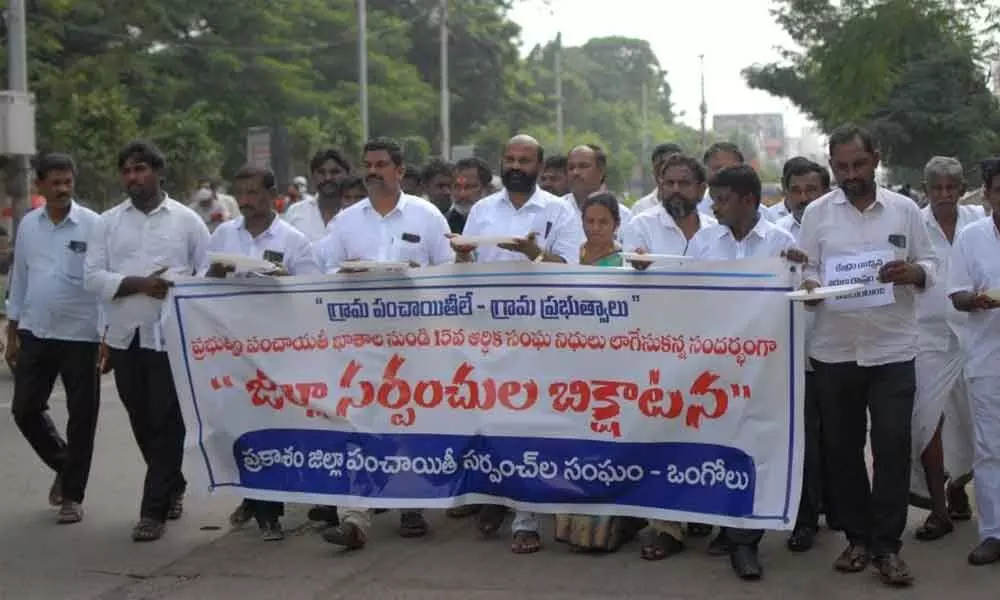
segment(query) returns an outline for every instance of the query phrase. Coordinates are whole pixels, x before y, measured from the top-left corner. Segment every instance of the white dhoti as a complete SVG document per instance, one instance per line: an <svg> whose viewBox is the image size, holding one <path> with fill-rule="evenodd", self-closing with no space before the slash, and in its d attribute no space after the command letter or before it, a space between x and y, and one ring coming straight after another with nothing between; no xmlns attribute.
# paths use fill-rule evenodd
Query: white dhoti
<svg viewBox="0 0 1000 600"><path fill-rule="evenodd" d="M965 357L955 336L951 334L948 350L923 350L916 356L916 395L912 417L912 442L913 454L910 489L912 493L927 498L929 493L921 460L921 455L931 442L939 422L944 418L941 434L944 458L944 469L952 480L956 480L972 472L974 453L974 438L967 386L963 373Z"/></svg>
<svg viewBox="0 0 1000 600"><path fill-rule="evenodd" d="M968 380L972 414L974 418L975 444L975 457L974 461L975 483L974 487L979 527L980 541L990 538L1000 539L1000 376L993 377L976 377Z"/></svg>

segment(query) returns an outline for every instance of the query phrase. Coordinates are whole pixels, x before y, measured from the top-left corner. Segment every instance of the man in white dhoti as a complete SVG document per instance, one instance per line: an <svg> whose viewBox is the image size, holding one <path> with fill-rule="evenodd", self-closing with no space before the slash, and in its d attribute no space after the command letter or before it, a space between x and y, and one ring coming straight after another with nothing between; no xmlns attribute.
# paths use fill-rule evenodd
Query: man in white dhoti
<svg viewBox="0 0 1000 600"><path fill-rule="evenodd" d="M992 217L981 219L958 233L951 256L948 289L954 308L970 314L964 342L967 351L966 374L975 434L974 472L976 480L975 493L979 522L980 544L969 554L969 564L978 565L1000 562L1000 309L1000 198L1000 163L984 167L984 192L992 208Z"/></svg>
<svg viewBox="0 0 1000 600"><path fill-rule="evenodd" d="M911 477L911 503L931 511L915 535L918 540L929 541L939 539L954 530L953 520L970 520L971 509L965 487L971 478L973 454L971 420L963 371L965 358L959 343L967 315L954 310L946 296L948 258L954 238L966 225L985 217L983 207L958 204L966 186L963 165L954 158L935 156L927 164L924 171L924 190L929 202L921 211L934 249L940 260L940 275L935 284L917 297L918 351L916 358L916 397L912 419L913 469Z"/></svg>

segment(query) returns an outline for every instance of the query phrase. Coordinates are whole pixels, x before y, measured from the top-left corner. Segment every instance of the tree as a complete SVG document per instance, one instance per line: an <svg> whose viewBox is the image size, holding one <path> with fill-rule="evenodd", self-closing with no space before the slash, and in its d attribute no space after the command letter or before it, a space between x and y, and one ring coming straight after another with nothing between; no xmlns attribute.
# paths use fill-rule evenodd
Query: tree
<svg viewBox="0 0 1000 600"><path fill-rule="evenodd" d="M973 25L977 20L993 18L983 5L962 0L845 0L837 5L827 0L782 0L773 14L785 30L805 48L800 52L784 50L784 62L750 67L743 72L750 86L790 100L828 131L847 121L870 125L880 137L888 164L899 167L920 168L930 154L948 153L970 160L990 152L995 146L994 135L987 130L1000 119L996 100L989 91L977 60L986 46Z"/></svg>

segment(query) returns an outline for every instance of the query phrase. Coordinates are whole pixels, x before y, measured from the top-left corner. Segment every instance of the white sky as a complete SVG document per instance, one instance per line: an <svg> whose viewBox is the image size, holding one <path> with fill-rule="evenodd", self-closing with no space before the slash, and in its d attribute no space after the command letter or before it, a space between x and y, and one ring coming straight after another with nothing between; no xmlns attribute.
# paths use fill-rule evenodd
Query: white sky
<svg viewBox="0 0 1000 600"><path fill-rule="evenodd" d="M524 51L552 39L562 30L564 45L580 46L590 38L617 35L648 40L666 73L672 92L672 101L681 121L696 128L699 122L700 87L699 54L705 54L706 92L708 111L707 126L711 128L712 114L779 112L785 115L786 135L796 137L808 120L791 103L748 87L739 73L745 66L779 60L776 46L791 46L791 40L770 15L771 0L549 0L550 10L542 0L528 0L518 4L509 16L521 26Z"/></svg>

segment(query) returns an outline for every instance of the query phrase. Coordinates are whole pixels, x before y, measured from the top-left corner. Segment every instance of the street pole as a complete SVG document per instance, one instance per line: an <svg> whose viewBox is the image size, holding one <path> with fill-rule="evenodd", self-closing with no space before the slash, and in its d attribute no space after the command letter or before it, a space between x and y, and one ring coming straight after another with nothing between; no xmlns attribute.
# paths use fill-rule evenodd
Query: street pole
<svg viewBox="0 0 1000 600"><path fill-rule="evenodd" d="M28 91L25 7L25 0L9 0L7 12L8 42L8 84L10 91L24 93ZM30 204L30 189L31 157L27 155L15 155L9 160L6 171L6 186L12 212L12 229L9 238L13 241L21 218Z"/></svg>
<svg viewBox="0 0 1000 600"><path fill-rule="evenodd" d="M357 7L358 13L357 17L359 32L358 54L360 102L362 144L367 142L370 134L369 115L368 80L367 22L367 0L357 0Z"/></svg>
<svg viewBox="0 0 1000 600"><path fill-rule="evenodd" d="M555 89L556 101L556 120L557 146L558 152L564 152L564 124L563 101L562 78L562 48L561 33L558 33L556 38L554 62Z"/></svg>
<svg viewBox="0 0 1000 600"><path fill-rule="evenodd" d="M644 81L642 84L641 99L642 138L642 153L640 163L642 166L644 181L648 157L650 153L649 144L648 119L648 83Z"/></svg>
<svg viewBox="0 0 1000 600"><path fill-rule="evenodd" d="M451 157L449 72L449 40L448 17L448 0L440 0L440 65L441 75L440 88L441 154L443 160L450 161Z"/></svg>
<svg viewBox="0 0 1000 600"><path fill-rule="evenodd" d="M700 77L700 89L701 93L700 114L700 133L702 150L704 150L706 146L706 125L707 107L705 91L704 54L699 55Z"/></svg>

